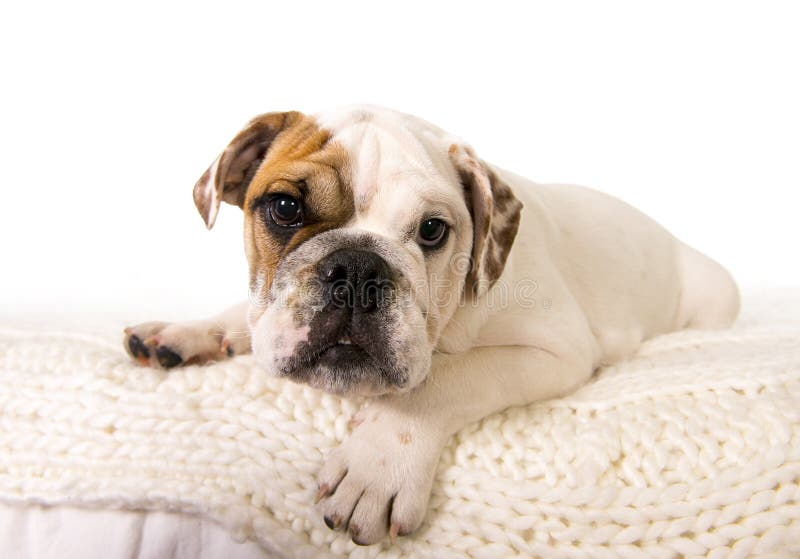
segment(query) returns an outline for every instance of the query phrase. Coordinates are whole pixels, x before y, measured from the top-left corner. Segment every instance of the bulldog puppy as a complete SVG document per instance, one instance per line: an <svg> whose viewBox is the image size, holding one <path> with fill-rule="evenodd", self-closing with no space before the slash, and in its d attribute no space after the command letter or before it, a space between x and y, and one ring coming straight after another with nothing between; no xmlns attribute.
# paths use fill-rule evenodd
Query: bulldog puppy
<svg viewBox="0 0 800 559"><path fill-rule="evenodd" d="M168 368L252 351L265 372L337 394L371 395L368 405L354 416L352 436L330 455L319 474L317 493L325 523L334 530L348 530L354 542L367 545L414 531L423 520L439 455L449 436L467 424L505 408L568 394L586 382L597 368L633 353L645 339L682 328L723 328L737 316L739 301L737 287L725 268L680 241L639 211L608 195L573 185L535 183L484 162L463 141L416 117L366 105L313 116L292 112L263 114L250 121L206 171L194 188L194 201L208 228L212 227L222 200L244 210L244 240L250 271L250 301L206 321L172 324L153 322L126 329L124 345L141 364Z"/></svg>

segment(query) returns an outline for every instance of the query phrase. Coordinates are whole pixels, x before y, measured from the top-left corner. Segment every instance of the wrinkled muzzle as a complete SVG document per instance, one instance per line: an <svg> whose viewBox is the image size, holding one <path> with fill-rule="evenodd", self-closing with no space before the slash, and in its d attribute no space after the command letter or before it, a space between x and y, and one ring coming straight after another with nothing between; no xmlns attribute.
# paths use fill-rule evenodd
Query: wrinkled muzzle
<svg viewBox="0 0 800 559"><path fill-rule="evenodd" d="M413 296L409 274L409 264L401 248L390 241L373 234L334 230L319 235L304 243L281 262L268 293L252 293L251 328L254 354L258 362L271 374L307 384L333 393L373 395L407 390L418 384L427 373L430 363L431 348L428 342L422 309Z"/></svg>

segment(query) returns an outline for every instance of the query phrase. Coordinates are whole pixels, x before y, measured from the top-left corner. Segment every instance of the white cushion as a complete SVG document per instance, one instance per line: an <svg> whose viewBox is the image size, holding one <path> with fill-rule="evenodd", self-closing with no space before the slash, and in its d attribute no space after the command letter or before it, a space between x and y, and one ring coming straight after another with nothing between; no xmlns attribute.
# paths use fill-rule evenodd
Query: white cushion
<svg viewBox="0 0 800 559"><path fill-rule="evenodd" d="M329 531L312 505L316 473L328 451L348 435L347 421L361 401L342 399L284 381L268 378L247 355L221 363L166 372L135 366L121 350L121 320L106 320L108 327L73 326L59 331L48 325L21 327L13 321L0 328L0 500L9 503L199 513L224 525L234 537L254 540L273 553L294 557L344 556L483 557L537 556L548 557L800 556L800 289L753 293L745 297L743 316L732 330L713 332L683 331L651 340L631 359L600 371L588 385L569 397L508 410L467 427L453 438L442 455L426 521L416 535L360 549L344 535Z"/></svg>

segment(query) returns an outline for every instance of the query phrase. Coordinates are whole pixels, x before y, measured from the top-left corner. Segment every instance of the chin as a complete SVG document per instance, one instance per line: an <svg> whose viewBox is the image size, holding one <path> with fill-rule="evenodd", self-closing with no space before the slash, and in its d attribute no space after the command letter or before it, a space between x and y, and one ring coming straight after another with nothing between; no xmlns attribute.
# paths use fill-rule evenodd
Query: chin
<svg viewBox="0 0 800 559"><path fill-rule="evenodd" d="M317 359L310 363L304 363L302 359L281 360L280 363L259 361L271 375L307 385L329 393L341 396L378 396L405 392L413 388L407 380L408 376L394 367L378 367L363 349L350 345L338 344L322 351Z"/></svg>
<svg viewBox="0 0 800 559"><path fill-rule="evenodd" d="M253 339L253 350L257 363L271 376L283 378L340 396L356 396L371 397L408 392L423 381L430 364L430 359L417 360L411 367L391 362L377 363L375 357L362 347L352 342L330 344L325 347L310 349L310 345L301 341L290 354L275 349L275 345L270 339Z"/></svg>

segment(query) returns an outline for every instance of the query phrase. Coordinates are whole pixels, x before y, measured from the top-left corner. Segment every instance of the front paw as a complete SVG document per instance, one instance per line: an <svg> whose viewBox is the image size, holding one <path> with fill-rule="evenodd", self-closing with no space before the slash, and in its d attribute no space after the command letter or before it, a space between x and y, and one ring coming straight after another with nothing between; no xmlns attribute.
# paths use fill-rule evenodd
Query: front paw
<svg viewBox="0 0 800 559"><path fill-rule="evenodd" d="M235 333L226 333L207 320L190 323L149 322L126 328L124 334L123 345L130 356L140 364L168 369L181 365L196 364L226 358L238 353L245 353L249 348L249 337Z"/></svg>
<svg viewBox="0 0 800 559"><path fill-rule="evenodd" d="M411 533L419 527L425 515L436 468L444 441L433 425L424 424L398 414L373 406L358 413L351 424L356 428L349 439L332 451L318 476L318 495L325 523L331 529L348 531L354 543L364 545L377 543L388 535L391 539Z"/></svg>

